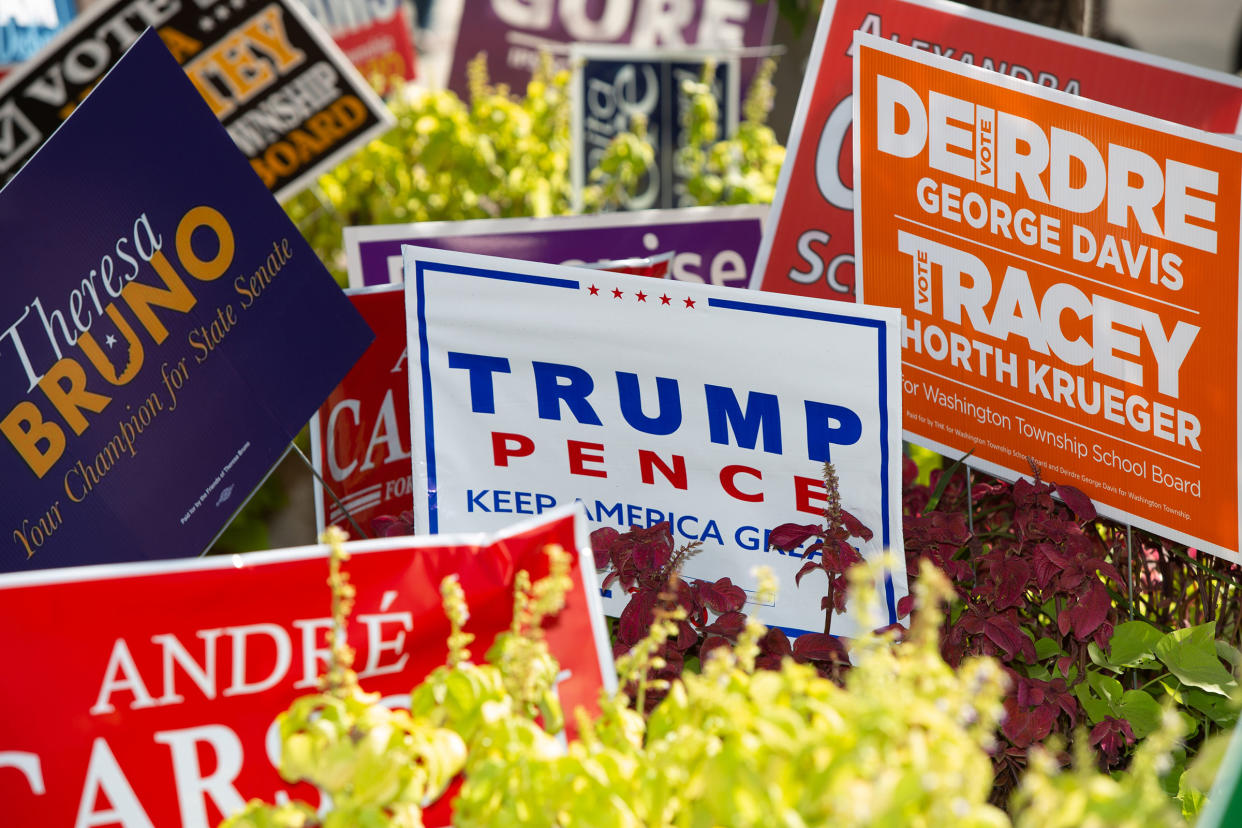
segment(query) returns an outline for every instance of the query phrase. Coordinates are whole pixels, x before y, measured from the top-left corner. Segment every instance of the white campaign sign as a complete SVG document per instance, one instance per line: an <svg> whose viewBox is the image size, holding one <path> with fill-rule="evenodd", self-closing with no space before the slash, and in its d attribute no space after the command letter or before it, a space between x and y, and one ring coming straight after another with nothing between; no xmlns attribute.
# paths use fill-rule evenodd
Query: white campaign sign
<svg viewBox="0 0 1242 828"><path fill-rule="evenodd" d="M777 605L762 607L760 618L789 632L823 631L824 575L815 571L794 587L803 558L765 549L765 531L784 523L823 523L823 463L830 460L838 473L843 505L875 533L859 550L870 560L889 547L896 551L891 570L877 578L879 602L869 618L889 624L906 589L901 524L899 314L890 310L406 246L404 250L416 523L419 532L483 531L576 499L583 503L594 528L670 523L677 545L701 540L702 550L686 564L685 576L714 580L726 576L753 594L755 565L772 566L782 586ZM628 598L616 585L604 597L605 611L617 616ZM852 620L836 619L834 634L857 634Z"/></svg>

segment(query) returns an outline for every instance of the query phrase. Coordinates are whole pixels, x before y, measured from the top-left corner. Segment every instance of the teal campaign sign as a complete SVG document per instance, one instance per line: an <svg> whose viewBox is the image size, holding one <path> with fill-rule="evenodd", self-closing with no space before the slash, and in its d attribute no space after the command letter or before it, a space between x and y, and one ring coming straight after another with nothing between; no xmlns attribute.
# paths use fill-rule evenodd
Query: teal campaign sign
<svg viewBox="0 0 1242 828"><path fill-rule="evenodd" d="M373 339L368 329L155 33L149 30L0 194L0 451L0 539L0 572L103 562L192 556L206 549L284 452L289 442Z"/></svg>

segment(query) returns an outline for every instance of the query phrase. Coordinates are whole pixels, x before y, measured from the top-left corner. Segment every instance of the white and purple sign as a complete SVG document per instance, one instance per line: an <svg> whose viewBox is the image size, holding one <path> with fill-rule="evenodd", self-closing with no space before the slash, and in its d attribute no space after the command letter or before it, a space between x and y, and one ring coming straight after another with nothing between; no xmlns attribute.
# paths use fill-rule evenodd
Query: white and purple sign
<svg viewBox="0 0 1242 828"><path fill-rule="evenodd" d="M0 239L5 277L0 288L0 519L0 572L197 555L209 545L285 452L290 442L372 339L371 333L154 31L149 29L14 179L0 191Z"/></svg>
<svg viewBox="0 0 1242 828"><path fill-rule="evenodd" d="M403 266L401 248L404 244L519 259L542 263L574 265L674 252L669 279L736 287L746 287L762 234L762 223L768 211L766 204L722 207L705 207L557 217L493 219L347 227L344 236L350 287L361 287L401 282Z"/></svg>
<svg viewBox="0 0 1242 828"><path fill-rule="evenodd" d="M776 4L737 0L525 0L464 0L448 86L464 98L469 94L467 64L481 52L488 54L488 73L493 83L505 83L515 90L524 90L544 51L559 55L563 61L570 43L619 43L641 48L683 49L687 47L735 50L769 45L776 16ZM752 60L743 69L743 89L756 68Z"/></svg>
<svg viewBox="0 0 1242 828"><path fill-rule="evenodd" d="M894 310L833 303L406 246L406 302L414 464L415 524L421 532L483 531L578 499L595 527L670 524L677 546L698 541L702 549L685 564L687 578L728 578L752 594L757 588L754 566L770 565L782 585L778 602L761 610L765 621L795 634L825 628L820 603L828 584L818 573L794 586L803 557L766 549L766 531L786 522L822 523L825 501L823 465L831 461L840 479L841 504L875 533L859 550L872 561L887 548L901 550L899 316ZM867 609L882 624L895 621L897 601L907 592L903 557L899 553L890 571L877 577L877 605ZM605 611L617 615L629 597L614 590L604 598ZM859 632L854 617L832 625L834 634Z"/></svg>

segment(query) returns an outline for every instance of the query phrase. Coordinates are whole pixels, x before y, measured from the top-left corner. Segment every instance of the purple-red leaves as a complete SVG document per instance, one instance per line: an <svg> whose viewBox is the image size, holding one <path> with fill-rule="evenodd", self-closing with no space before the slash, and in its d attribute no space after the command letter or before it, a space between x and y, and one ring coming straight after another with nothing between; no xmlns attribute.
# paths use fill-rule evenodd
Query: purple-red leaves
<svg viewBox="0 0 1242 828"><path fill-rule="evenodd" d="M1029 709L1022 709L1014 696L1005 698L1004 705L1006 713L1001 732L1016 746L1024 749L1044 739L1051 733L1057 714L1054 708L1044 705Z"/></svg>
<svg viewBox="0 0 1242 828"><path fill-rule="evenodd" d="M1105 716L1090 732L1090 744L1097 747L1101 754L1101 764L1105 770L1119 763L1126 748L1133 744L1136 740L1130 723L1123 719L1118 719L1111 716Z"/></svg>
<svg viewBox="0 0 1242 828"><path fill-rule="evenodd" d="M618 641L624 645L627 649L645 637L654 619L654 610L658 598L658 594L648 591L636 592L622 611L618 622L617 631Z"/></svg>
<svg viewBox="0 0 1242 828"><path fill-rule="evenodd" d="M592 532L589 539L593 552L596 570L603 570L610 565L613 550L617 544L619 536L617 530L611 527L603 527Z"/></svg>
<svg viewBox="0 0 1242 828"><path fill-rule="evenodd" d="M1095 580L1085 595L1077 604L1062 612L1058 618L1058 625L1064 635L1070 629L1079 641L1084 641L1104 623L1111 608L1111 599L1102 582Z"/></svg>
<svg viewBox="0 0 1242 828"><path fill-rule="evenodd" d="M793 644L793 654L799 661L820 661L832 663L848 663L848 652L842 642L836 637L821 633L805 633L796 639Z"/></svg>
<svg viewBox="0 0 1242 828"><path fill-rule="evenodd" d="M703 632L710 634L719 635L734 639L745 627L746 617L743 613L734 611L722 614L711 624L703 628Z"/></svg>
<svg viewBox="0 0 1242 828"><path fill-rule="evenodd" d="M708 609L715 613L724 613L732 611L740 611L746 602L746 593L742 588L733 584L730 578L725 577L713 582L702 580L696 580L692 587L696 598Z"/></svg>
<svg viewBox="0 0 1242 828"><path fill-rule="evenodd" d="M409 535L413 535L415 531L414 526L414 514L412 510L405 510L398 516L383 515L372 518L371 527L374 537L391 537Z"/></svg>
<svg viewBox="0 0 1242 828"><path fill-rule="evenodd" d="M1096 519L1097 511L1090 499L1078 489L1070 485L1058 484L1054 488L1068 507L1069 507L1080 522L1088 522Z"/></svg>
<svg viewBox="0 0 1242 828"><path fill-rule="evenodd" d="M799 547L807 540L820 532L820 527L812 524L801 525L792 523L785 523L771 530L768 536L768 548L774 547L782 551L789 552Z"/></svg>
<svg viewBox="0 0 1242 828"><path fill-rule="evenodd" d="M1030 639L1013 620L1005 615L994 615L983 620L983 634L1003 652L1007 660L1012 660L1021 656L1029 662L1034 662L1036 658L1034 647Z"/></svg>

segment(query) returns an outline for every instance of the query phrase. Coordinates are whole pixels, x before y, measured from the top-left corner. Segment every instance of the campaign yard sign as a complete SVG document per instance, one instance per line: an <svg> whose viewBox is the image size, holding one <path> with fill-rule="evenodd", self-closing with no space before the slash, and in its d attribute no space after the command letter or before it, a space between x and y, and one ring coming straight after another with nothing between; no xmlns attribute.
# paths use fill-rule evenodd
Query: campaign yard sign
<svg viewBox="0 0 1242 828"><path fill-rule="evenodd" d="M638 48L668 48L738 49L768 46L776 18L774 5L743 0L528 0L463 0L448 86L464 98L469 92L468 63L481 53L487 54L489 75L493 83L504 83L517 90L524 90L545 51L559 57L562 66L570 43L602 43L625 44ZM745 88L754 71L753 65L744 68L742 82Z"/></svg>
<svg viewBox="0 0 1242 828"><path fill-rule="evenodd" d="M73 18L76 9L72 0L5 0L0 6L0 77L15 65L31 58L50 38Z"/></svg>
<svg viewBox="0 0 1242 828"><path fill-rule="evenodd" d="M861 307L406 246L406 296L415 492L415 525L419 532L482 530L580 499L594 527L669 524L677 546L700 541L702 550L686 564L686 577L715 580L724 576L753 594L756 564L772 567L783 589L776 606L762 608L763 621L796 633L823 630L826 583L793 580L804 559L766 549L766 530L787 522L811 523L824 517L823 463L831 462L838 472L843 505L875 533L859 550L871 560L887 548L901 551L898 315L893 309ZM870 608L881 625L895 620L896 602L907 592L903 557L898 553L889 573L877 576L879 606ZM616 588L604 596L605 611L617 616L629 597ZM851 618L832 625L835 634L858 633Z"/></svg>
<svg viewBox="0 0 1242 828"><path fill-rule="evenodd" d="M0 479L6 484L0 500L0 571L196 555L206 548L269 471L319 404L363 351L373 336L237 148L154 32L144 34L87 100L0 194L0 250L4 251L5 280L0 286Z"/></svg>
<svg viewBox="0 0 1242 828"><path fill-rule="evenodd" d="M973 448L972 464L1006 477L1030 473L1029 456L1049 479L1077 486L1114 517L1238 562L1238 292L1242 146L1236 141L1065 94L858 34L855 131L860 299L901 309L905 428L910 440L954 456Z"/></svg>
<svg viewBox="0 0 1242 828"><path fill-rule="evenodd" d="M377 96L298 0L98 0L36 57L0 82L0 183L13 176L149 26L155 29L268 188L280 198L287 197L392 123L392 117Z"/></svg>
<svg viewBox="0 0 1242 828"><path fill-rule="evenodd" d="M328 658L327 631L331 626L326 547L316 546L202 560L112 565L0 576L0 626L7 631L6 658L32 680L8 682L0 720L0 794L8 828L81 825L186 828L212 826L254 797L270 802L286 796L319 806L319 793L308 784L288 785L277 773L280 743L275 717L299 697L316 692ZM439 584L450 573L458 576L471 612L465 629L476 636L470 648L477 661L511 622L514 576L522 569L538 579L548 571L545 547L555 543L571 554L572 588L563 611L545 627L549 648L563 671L556 687L572 739L577 706L595 713L600 691L614 690L616 680L584 518L564 508L489 536L400 537L346 544L351 559L343 566L357 595L346 633L363 690L382 694L385 704L408 708L411 688L446 659L449 627L441 607ZM428 825L449 825L451 817L446 799L424 816Z"/></svg>
<svg viewBox="0 0 1242 828"><path fill-rule="evenodd" d="M396 77L408 80L415 79L416 61L412 29L405 5L399 0L302 0L308 12L328 31L349 60L357 67L365 79L375 76L385 79Z"/></svg>
<svg viewBox="0 0 1242 828"><path fill-rule="evenodd" d="M385 516L399 517L412 509L413 499L410 433L409 377L406 347L404 291L400 284L348 291L350 301L376 335L376 339L315 413L310 430L313 465L331 492L317 479L315 485L316 524L321 531L326 525L337 525L356 535L350 519L369 535L374 518Z"/></svg>
<svg viewBox="0 0 1242 828"><path fill-rule="evenodd" d="M855 187L851 147L852 99L852 35L855 29L1007 76L1214 132L1235 132L1242 114L1242 79L940 0L829 0L825 1L790 133L786 156L751 286L755 289L852 301L855 295L854 228Z"/></svg>
<svg viewBox="0 0 1242 828"><path fill-rule="evenodd" d="M491 219L347 227L344 236L349 284L358 287L402 282L402 246L406 244L549 263L573 265L674 252L669 277L681 281L745 287L753 265L768 208L765 204L721 207L701 207L556 217Z"/></svg>
<svg viewBox="0 0 1242 828"><path fill-rule="evenodd" d="M688 144L689 137L684 122L685 111L692 106L692 97L683 90L683 81L700 82L709 66L714 67L710 87L717 104L716 126L719 137L731 136L737 129L739 102L739 63L736 57L705 51L642 50L604 45L576 44L571 48L571 176L576 207L582 209L583 191L606 148L615 137L634 128L635 119L641 117L646 123L646 141L654 149L654 162L635 193L628 195L621 208L628 210L693 206L697 201L686 192L687 173L678 161L678 152Z"/></svg>

